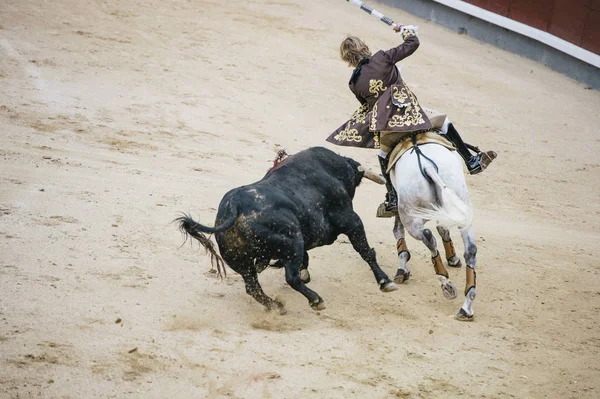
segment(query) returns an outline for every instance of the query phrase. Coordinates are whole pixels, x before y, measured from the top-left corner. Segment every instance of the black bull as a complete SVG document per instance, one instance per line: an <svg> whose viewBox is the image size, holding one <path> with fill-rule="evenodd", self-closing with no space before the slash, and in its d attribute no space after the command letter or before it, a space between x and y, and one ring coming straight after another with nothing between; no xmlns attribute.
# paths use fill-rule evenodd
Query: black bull
<svg viewBox="0 0 600 399"><path fill-rule="evenodd" d="M356 189L364 176L381 184L380 177L365 169L357 162L321 147L315 147L303 151L289 157L272 169L258 182L231 190L225 195L220 203L214 227L203 226L186 215L176 219L182 232L198 240L208 251L219 272L224 271L223 260L236 272L243 277L247 293L269 309L279 308L281 314L285 312L283 304L268 297L263 291L258 280L258 273L270 264L285 268L286 281L291 287L305 296L314 310L325 309L323 298L305 285L310 279L308 272L308 250L333 243L341 233L346 235L354 248L369 265L381 290L385 292L396 290L397 286L393 283L377 264L375 250L369 246L361 219L353 210L352 200ZM219 256L205 233L214 233L220 252Z"/></svg>

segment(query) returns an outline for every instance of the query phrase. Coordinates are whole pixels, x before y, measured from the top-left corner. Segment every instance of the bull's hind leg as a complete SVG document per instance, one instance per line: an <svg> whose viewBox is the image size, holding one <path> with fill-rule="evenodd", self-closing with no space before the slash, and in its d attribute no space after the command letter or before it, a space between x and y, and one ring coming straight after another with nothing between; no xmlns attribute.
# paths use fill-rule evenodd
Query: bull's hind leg
<svg viewBox="0 0 600 399"><path fill-rule="evenodd" d="M375 250L369 246L361 219L358 215L354 214L355 217L351 219L354 227L349 230L346 234L354 248L369 265L382 292L388 292L394 291L398 289L397 285L392 281L389 278L381 269L377 263Z"/></svg>
<svg viewBox="0 0 600 399"><path fill-rule="evenodd" d="M299 292L307 298L311 307L315 310L320 310L325 309L324 301L318 294L307 287L303 281L300 271L303 266L305 258L304 244L301 238L297 238L292 244L292 250L290 255L286 258L282 259L285 269L286 282L295 290Z"/></svg>
<svg viewBox="0 0 600 399"><path fill-rule="evenodd" d="M286 313L286 311L283 304L270 298L266 295L262 289L258 280L258 274L254 268L249 268L247 274L242 274L245 284L246 292L250 295L257 301L266 307L269 310L278 309L281 315Z"/></svg>
<svg viewBox="0 0 600 399"><path fill-rule="evenodd" d="M460 259L456 254L449 230L441 226L437 226L437 230L442 238L447 262L448 262L448 266L453 267L460 268L462 265Z"/></svg>
<svg viewBox="0 0 600 399"><path fill-rule="evenodd" d="M395 219L395 223L393 231L395 237L397 241L396 243L397 253L398 251L399 264L397 272L394 278L394 283L400 284L408 280L410 276L410 271L408 267L407 263L410 259L411 255L407 248L404 231L404 227L398 215L396 215Z"/></svg>
<svg viewBox="0 0 600 399"><path fill-rule="evenodd" d="M464 254L466 265L466 267L465 301L456 316L457 320L468 321L472 320L474 315L472 307L476 294L476 275L475 271L477 248L474 239L474 232L472 227L462 232L462 234L465 250Z"/></svg>
<svg viewBox="0 0 600 399"><path fill-rule="evenodd" d="M407 227L408 231L414 238L423 242L431 252L433 266L437 277L441 284L443 295L448 299L455 299L457 295L457 292L455 287L450 280L448 272L444 265L437 247L437 242L430 229L424 228L424 223L422 219L413 219L411 223Z"/></svg>

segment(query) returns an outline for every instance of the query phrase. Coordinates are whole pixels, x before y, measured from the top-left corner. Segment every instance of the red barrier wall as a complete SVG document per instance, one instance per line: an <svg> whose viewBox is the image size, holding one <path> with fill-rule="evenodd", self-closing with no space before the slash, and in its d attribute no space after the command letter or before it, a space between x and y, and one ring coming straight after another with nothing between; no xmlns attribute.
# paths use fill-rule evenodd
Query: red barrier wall
<svg viewBox="0 0 600 399"><path fill-rule="evenodd" d="M600 0L463 0L466 2L557 36L578 46L600 55Z"/></svg>

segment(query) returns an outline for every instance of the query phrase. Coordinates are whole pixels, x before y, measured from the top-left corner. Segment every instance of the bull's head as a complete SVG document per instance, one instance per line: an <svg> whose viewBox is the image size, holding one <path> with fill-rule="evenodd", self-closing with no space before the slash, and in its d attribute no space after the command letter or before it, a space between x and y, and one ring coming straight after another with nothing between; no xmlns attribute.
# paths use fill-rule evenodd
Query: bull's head
<svg viewBox="0 0 600 399"><path fill-rule="evenodd" d="M355 184L358 186L363 177L364 177L374 182L382 185L385 184L385 179L378 174L366 168L356 161L350 158L345 159L351 164L353 168L357 171Z"/></svg>

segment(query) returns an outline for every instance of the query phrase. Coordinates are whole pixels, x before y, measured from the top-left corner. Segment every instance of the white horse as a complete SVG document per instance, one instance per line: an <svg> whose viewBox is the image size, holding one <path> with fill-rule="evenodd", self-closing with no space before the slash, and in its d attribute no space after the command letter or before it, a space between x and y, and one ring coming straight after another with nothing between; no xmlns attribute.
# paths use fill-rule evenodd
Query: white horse
<svg viewBox="0 0 600 399"><path fill-rule="evenodd" d="M435 273L440 282L444 296L449 299L456 298L457 292L449 277L438 250L436 239L430 230L424 226L427 221L437 222L437 230L442 238L448 265L452 267L461 267L461 260L455 253L449 230L456 226L461 232L465 250L466 273L465 300L456 317L460 320L472 320L473 316L472 306L476 295L476 281L475 272L477 248L475 244L472 224L473 212L469 194L464 177L462 161L456 153L439 144L430 143L421 145L404 153L396 163L390 177L398 194L398 214L395 221L394 232L397 242L399 261L399 268L394 280L397 284L406 281L410 275L407 263L411 257L404 239L404 227L412 237L423 242L431 252Z"/></svg>

